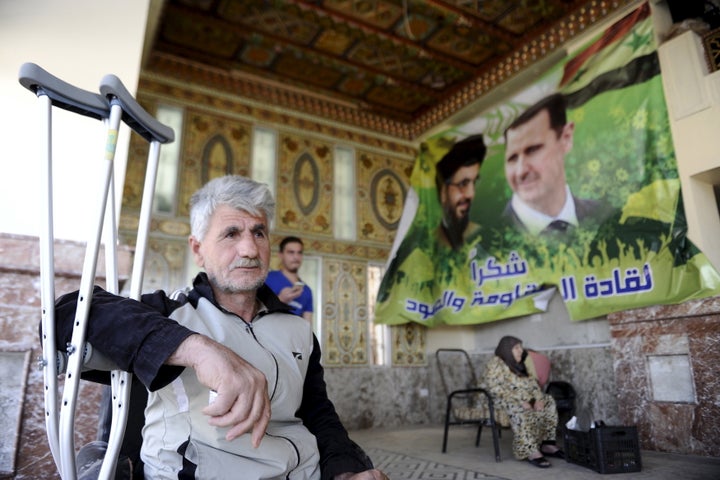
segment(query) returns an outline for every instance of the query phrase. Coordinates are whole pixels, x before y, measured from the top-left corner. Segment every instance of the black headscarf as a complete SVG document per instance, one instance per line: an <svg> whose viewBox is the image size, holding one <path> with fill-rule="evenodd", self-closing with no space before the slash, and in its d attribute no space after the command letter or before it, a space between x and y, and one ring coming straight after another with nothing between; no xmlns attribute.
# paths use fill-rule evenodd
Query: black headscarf
<svg viewBox="0 0 720 480"><path fill-rule="evenodd" d="M528 376L528 372L524 363L527 353L524 349L523 352L520 363L516 362L512 352L514 346L523 342L519 339L512 336L503 336L499 342L495 350L495 355L502 359L512 372L520 376Z"/></svg>

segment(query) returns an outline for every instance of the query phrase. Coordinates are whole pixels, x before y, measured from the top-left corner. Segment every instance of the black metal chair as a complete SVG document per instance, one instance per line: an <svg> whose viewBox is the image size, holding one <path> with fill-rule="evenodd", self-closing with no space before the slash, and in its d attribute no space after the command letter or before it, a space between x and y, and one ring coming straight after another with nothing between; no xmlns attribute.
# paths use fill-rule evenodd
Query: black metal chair
<svg viewBox="0 0 720 480"><path fill-rule="evenodd" d="M492 432L495 457L497 463L501 461L499 445L499 427L495 421L493 401L488 391L480 387L475 370L468 353L464 349L443 348L436 350L436 361L447 400L446 407L442 452L446 453L449 428L452 425L478 425L475 445L479 446L483 426L488 426Z"/></svg>
<svg viewBox="0 0 720 480"><path fill-rule="evenodd" d="M546 387L546 392L554 398L558 413L558 435L562 437L562 432L565 425L575 414L576 392L572 384L565 381L550 381Z"/></svg>

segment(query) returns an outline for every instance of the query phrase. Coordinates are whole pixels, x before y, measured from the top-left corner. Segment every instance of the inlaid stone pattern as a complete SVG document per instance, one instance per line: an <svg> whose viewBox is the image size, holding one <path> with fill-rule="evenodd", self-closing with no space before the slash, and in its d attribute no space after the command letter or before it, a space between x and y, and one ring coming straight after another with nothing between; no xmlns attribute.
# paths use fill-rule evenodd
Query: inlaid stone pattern
<svg viewBox="0 0 720 480"><path fill-rule="evenodd" d="M205 183L214 178L229 174L248 175L250 163L250 148L252 124L225 116L187 107L185 115L181 163L181 178L177 203L178 216L187 216L190 196Z"/></svg>
<svg viewBox="0 0 720 480"><path fill-rule="evenodd" d="M284 230L288 229L303 233L303 237L309 234L332 237L333 162L332 145L321 140L285 133L281 133L279 143L277 185L276 227Z"/></svg>
<svg viewBox="0 0 720 480"><path fill-rule="evenodd" d="M710 73L720 70L720 28L716 28L703 34L702 39L706 58Z"/></svg>
<svg viewBox="0 0 720 480"><path fill-rule="evenodd" d="M405 198L409 188L408 180L412 171L412 164L406 160L366 151L358 150L356 154L356 166L358 215L358 238L365 240L382 242L392 245L403 210Z"/></svg>
<svg viewBox="0 0 720 480"><path fill-rule="evenodd" d="M425 356L426 348L426 341L427 327L413 323L403 324L405 325L394 326L390 329L391 333L392 366L411 366L424 365L428 362Z"/></svg>
<svg viewBox="0 0 720 480"><path fill-rule="evenodd" d="M139 135L133 132L130 137L127 165L125 175L125 182L122 193L123 211L131 210L139 212L141 205L149 148L149 143ZM149 111L154 111L155 105L144 102L141 103L145 109L154 109Z"/></svg>
<svg viewBox="0 0 720 480"><path fill-rule="evenodd" d="M327 365L368 365L370 360L369 343L368 338L369 332L366 284L367 271L365 263L337 260L325 260L323 264L323 289L326 294L323 307L324 360Z"/></svg>
<svg viewBox="0 0 720 480"><path fill-rule="evenodd" d="M720 456L720 380L717 374L717 366L720 361L720 296L690 301L678 306L658 306L616 313L608 316L611 327L614 369L619 395L620 415L624 424L637 425L642 448L676 453ZM673 363L684 365L687 359L691 370L689 374L693 384L689 387L676 382L677 388L687 388L687 392L678 392L678 398L690 399L694 395L693 401L666 401L662 385L652 385L650 365L653 360L674 357L681 361Z"/></svg>

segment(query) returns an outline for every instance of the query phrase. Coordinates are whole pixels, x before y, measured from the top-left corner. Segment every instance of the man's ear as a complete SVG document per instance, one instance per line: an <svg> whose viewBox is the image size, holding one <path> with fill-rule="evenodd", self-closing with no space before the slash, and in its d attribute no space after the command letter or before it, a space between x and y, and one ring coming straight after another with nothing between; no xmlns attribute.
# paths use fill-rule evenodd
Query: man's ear
<svg viewBox="0 0 720 480"><path fill-rule="evenodd" d="M204 266L204 262L203 257L200 251L201 242L197 240L194 236L190 235L188 241L189 247L193 255L194 260L197 266L203 268Z"/></svg>
<svg viewBox="0 0 720 480"><path fill-rule="evenodd" d="M568 122L563 128L561 136L564 146L565 153L569 153L573 146L574 128L574 122Z"/></svg>
<svg viewBox="0 0 720 480"><path fill-rule="evenodd" d="M444 208L444 205L447 200L447 187L448 186L443 183L438 191L438 195L441 206L442 207Z"/></svg>

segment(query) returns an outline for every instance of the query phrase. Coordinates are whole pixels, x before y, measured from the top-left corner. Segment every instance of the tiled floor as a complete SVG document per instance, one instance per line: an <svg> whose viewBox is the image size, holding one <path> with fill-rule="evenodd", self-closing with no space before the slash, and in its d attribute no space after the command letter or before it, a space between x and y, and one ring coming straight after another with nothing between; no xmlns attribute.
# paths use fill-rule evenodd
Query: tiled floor
<svg viewBox="0 0 720 480"><path fill-rule="evenodd" d="M559 479L578 480L607 477L587 468L557 459L551 459L552 467L546 470L535 467L526 462L512 458L511 431L504 430L500 440L501 462L495 462L490 431L484 428L479 448L474 446L474 437L476 430L472 427L455 426L450 429L448 444L448 453L441 453L443 431L442 426L416 426L404 428L359 430L350 432L351 438L372 454L378 455L378 451L386 452L381 461L386 461L388 451L395 453L406 462L408 458L423 460L434 471L424 476L417 471L421 462L407 462L412 472L398 474L396 469L390 479L405 478L444 478L449 479L490 477L511 480ZM609 478L626 480L635 479L670 480L720 480L720 458L678 455L643 450L641 454L642 471L614 474ZM486 476L456 473L458 468L481 473ZM438 471L438 466L448 466L447 476Z"/></svg>

